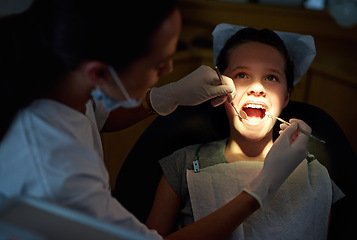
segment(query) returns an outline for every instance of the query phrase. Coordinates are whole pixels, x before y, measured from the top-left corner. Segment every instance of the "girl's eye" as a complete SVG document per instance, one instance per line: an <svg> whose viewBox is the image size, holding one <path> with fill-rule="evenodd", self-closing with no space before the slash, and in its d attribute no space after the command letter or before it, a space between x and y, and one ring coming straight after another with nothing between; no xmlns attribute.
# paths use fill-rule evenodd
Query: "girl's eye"
<svg viewBox="0 0 357 240"><path fill-rule="evenodd" d="M237 73L239 74L235 77L238 78L247 78L248 76L244 73Z"/></svg>
<svg viewBox="0 0 357 240"><path fill-rule="evenodd" d="M271 75L270 75L266 77L266 80L271 81L277 81L277 78L275 76Z"/></svg>

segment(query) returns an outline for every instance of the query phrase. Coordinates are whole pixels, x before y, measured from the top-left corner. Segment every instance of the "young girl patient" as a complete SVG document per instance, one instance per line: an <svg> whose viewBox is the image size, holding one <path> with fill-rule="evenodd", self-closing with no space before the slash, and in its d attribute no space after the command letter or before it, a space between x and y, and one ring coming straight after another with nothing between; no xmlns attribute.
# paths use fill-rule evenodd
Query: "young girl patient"
<svg viewBox="0 0 357 240"><path fill-rule="evenodd" d="M282 110L288 103L294 80L294 65L283 41L275 32L266 29L260 30L249 28L243 28L237 32L226 42L217 59L217 65L221 73L233 79L236 87L236 96L233 102L238 111L243 110L247 116L246 120L238 117L231 105L226 101L225 108L229 120L230 130L229 138L205 144L189 146L179 150L160 161L164 174L161 179L150 215L147 220L148 227L155 229L164 236L176 229L185 226L210 214L228 202L241 191L259 172L263 166L265 157L273 145L273 127L276 120L265 116L269 114L279 116ZM270 203L257 211L238 227L229 239L327 239L329 218L331 204L341 198L343 194L331 180L327 170L310 154L296 169L280 188ZM193 161L198 160L199 171L193 171ZM290 122L299 121L291 118ZM300 120L298 124L305 124ZM286 125L280 126L283 130ZM299 61L294 64L299 65Z"/></svg>

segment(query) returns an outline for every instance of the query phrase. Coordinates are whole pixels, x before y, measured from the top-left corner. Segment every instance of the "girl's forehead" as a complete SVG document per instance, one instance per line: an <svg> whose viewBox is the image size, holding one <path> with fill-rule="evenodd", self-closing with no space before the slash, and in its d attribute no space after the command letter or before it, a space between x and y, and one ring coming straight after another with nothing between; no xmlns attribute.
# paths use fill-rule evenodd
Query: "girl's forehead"
<svg viewBox="0 0 357 240"><path fill-rule="evenodd" d="M245 66L256 64L262 64L283 70L285 69L285 61L282 55L277 49L272 46L265 44L257 42L252 42L248 43L244 43L232 49L231 50L228 57L228 68L234 68L240 65Z"/></svg>
<svg viewBox="0 0 357 240"><path fill-rule="evenodd" d="M280 60L284 62L284 58L282 54L279 50L274 47L270 45L258 42L247 42L249 43L244 43L235 47L230 50L230 52L229 56L232 57L239 57L243 59L250 58L270 58Z"/></svg>

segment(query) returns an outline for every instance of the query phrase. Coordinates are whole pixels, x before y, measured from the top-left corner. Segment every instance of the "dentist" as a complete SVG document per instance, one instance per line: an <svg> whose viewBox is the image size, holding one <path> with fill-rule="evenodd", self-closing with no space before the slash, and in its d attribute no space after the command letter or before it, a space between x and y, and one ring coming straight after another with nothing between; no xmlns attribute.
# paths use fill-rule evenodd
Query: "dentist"
<svg viewBox="0 0 357 240"><path fill-rule="evenodd" d="M171 113L179 105L196 105L208 100L215 106L234 98L235 90L232 80L226 77L221 85L214 71L206 66L202 66L181 80L162 87L149 89L164 75L172 71L172 57L175 51L181 26L180 14L175 0L142 1L88 0L36 0L27 12L0 19L1 36L0 41L0 100L2 111L0 122L0 204L7 199L22 195L43 199L81 212L101 220L127 228L153 239L163 239L156 231L149 230L111 196L108 174L104 163L99 131L109 131L122 129L148 116L153 112L163 115ZM219 239L229 234L243 221L257 209L267 203L285 179L306 156L307 136L296 132L297 124L293 124L284 130L268 155L262 172L246 189L229 203L213 214L167 237L167 239L180 239L189 232L193 239Z"/></svg>

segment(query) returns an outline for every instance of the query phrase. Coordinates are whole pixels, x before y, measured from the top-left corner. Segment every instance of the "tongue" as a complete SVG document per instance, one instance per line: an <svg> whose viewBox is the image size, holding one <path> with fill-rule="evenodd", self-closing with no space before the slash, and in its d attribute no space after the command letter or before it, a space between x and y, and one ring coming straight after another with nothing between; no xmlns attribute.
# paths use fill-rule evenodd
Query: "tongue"
<svg viewBox="0 0 357 240"><path fill-rule="evenodd" d="M260 121L263 117L263 110L251 108L248 108L244 109L244 110L247 116L250 121Z"/></svg>

